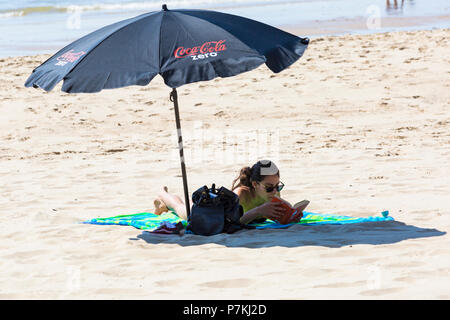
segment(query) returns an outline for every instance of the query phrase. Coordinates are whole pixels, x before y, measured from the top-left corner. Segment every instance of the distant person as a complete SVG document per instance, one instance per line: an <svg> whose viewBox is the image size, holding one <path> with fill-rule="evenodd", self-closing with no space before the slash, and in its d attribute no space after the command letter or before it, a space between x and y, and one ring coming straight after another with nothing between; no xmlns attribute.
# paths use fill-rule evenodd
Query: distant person
<svg viewBox="0 0 450 320"><path fill-rule="evenodd" d="M251 167L245 167L241 169L238 177L233 181L231 189L239 196L239 201L243 208L244 213L240 220L241 223L246 224L252 222L262 222L268 219L280 218L284 212L279 203L271 202L272 198L276 196L289 206L298 210L298 214L295 215L292 222L299 222L301 218L301 213L310 202L306 200L296 203L293 207L288 201L281 199L280 192L285 185L279 179L280 173L277 167L272 161L266 160L260 160ZM169 210L170 207L181 218L187 221L187 217L185 204L179 196L170 194L167 187L165 185L154 202L155 208L155 214L160 214Z"/></svg>
<svg viewBox="0 0 450 320"><path fill-rule="evenodd" d="M386 0L386 10L389 11L393 10L397 10L399 9L398 5L398 1L396 0L393 1L393 5L391 5L390 0ZM400 9L402 9L404 4L404 0L401 0L401 4Z"/></svg>

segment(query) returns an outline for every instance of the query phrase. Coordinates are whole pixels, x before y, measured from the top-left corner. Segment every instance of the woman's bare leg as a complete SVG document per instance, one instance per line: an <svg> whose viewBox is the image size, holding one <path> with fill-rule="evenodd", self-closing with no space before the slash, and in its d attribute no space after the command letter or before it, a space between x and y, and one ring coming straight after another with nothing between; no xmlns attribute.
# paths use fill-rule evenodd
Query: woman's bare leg
<svg viewBox="0 0 450 320"><path fill-rule="evenodd" d="M187 218L187 214L185 205L181 198L176 195L169 194L167 186L164 186L162 190L158 193L158 197L163 201L166 207L170 207L173 208L180 218L184 219L185 221Z"/></svg>

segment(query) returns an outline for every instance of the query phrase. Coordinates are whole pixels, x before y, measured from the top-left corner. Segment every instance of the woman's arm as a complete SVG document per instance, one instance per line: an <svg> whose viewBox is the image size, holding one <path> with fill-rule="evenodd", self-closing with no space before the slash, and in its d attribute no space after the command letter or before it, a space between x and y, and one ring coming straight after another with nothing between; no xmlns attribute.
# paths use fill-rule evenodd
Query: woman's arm
<svg viewBox="0 0 450 320"><path fill-rule="evenodd" d="M254 219L261 218L262 214L260 212L259 207L254 207L256 208L251 209L244 213L242 217L240 219L240 223L245 224L246 224L254 220ZM246 203L247 198L246 196L246 192L250 192L249 191L247 187L239 187L234 191L239 197L240 203L242 204Z"/></svg>
<svg viewBox="0 0 450 320"><path fill-rule="evenodd" d="M267 202L256 207L251 209L244 213L244 215L240 219L241 224L246 224L258 218L266 218L270 219L279 218L283 215L283 209L279 207L281 203ZM241 204L245 203L246 199L245 192L243 188L237 188L235 192L239 197Z"/></svg>
<svg viewBox="0 0 450 320"><path fill-rule="evenodd" d="M260 212L260 206L258 206L246 212L240 219L240 223L242 224L246 224L254 220L254 219L261 218L262 216Z"/></svg>

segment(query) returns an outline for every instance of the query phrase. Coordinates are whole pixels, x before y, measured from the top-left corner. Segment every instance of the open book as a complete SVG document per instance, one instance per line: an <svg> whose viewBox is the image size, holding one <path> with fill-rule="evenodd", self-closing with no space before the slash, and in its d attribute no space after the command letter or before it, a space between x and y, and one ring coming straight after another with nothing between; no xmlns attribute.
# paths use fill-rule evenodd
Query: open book
<svg viewBox="0 0 450 320"><path fill-rule="evenodd" d="M279 219L273 219L276 221L280 223L281 224L287 224L291 222L293 218L297 215L303 216L302 212L306 207L309 203L309 201L308 200L304 200L297 203L292 207L290 206L279 198L275 196L274 196L271 201L272 202L280 202L281 204L281 208L283 208L285 212L284 212L283 216Z"/></svg>

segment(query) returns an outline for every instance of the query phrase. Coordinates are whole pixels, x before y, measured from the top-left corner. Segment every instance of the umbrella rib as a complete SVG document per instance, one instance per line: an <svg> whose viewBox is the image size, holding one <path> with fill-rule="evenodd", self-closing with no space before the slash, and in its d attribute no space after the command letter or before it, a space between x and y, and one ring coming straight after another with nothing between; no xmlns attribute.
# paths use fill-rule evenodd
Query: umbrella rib
<svg viewBox="0 0 450 320"><path fill-rule="evenodd" d="M196 41L195 40L185 28L182 23L179 23L175 18L174 21L175 22L179 25L182 30L183 28L183 32L184 30L185 32L189 37L192 41ZM175 17L176 19L176 16Z"/></svg>
<svg viewBox="0 0 450 320"><path fill-rule="evenodd" d="M159 72L161 72L161 66L162 68L161 61L161 46L162 28L163 20L165 15L165 11L164 10L161 19L161 21L159 25L160 27L159 34L159 38L158 42L159 46L159 50L158 54L159 54L158 58L159 68Z"/></svg>
<svg viewBox="0 0 450 320"><path fill-rule="evenodd" d="M245 45L250 50L254 52L260 56L266 61L266 57L257 51L250 47L245 43L243 42L233 34L231 33L227 30L219 26L214 24L214 26L215 26L224 32L231 35L233 38ZM190 34L187 29L183 26L183 24L178 22L175 14L171 16L175 16L174 20L175 24L176 22L180 27L190 39L194 42L195 42L195 40ZM211 66L215 73L215 77L221 77L217 72L213 64L212 64L208 59L207 64ZM212 23L207 20L197 17L193 17L198 19L210 24ZM176 12L182 14L184 14L181 12ZM192 16L188 15L188 16L192 17L194 16Z"/></svg>
<svg viewBox="0 0 450 320"><path fill-rule="evenodd" d="M181 14L183 14L192 18L194 18L198 19L215 26L217 28L230 35L235 39L246 46L246 47L255 52L259 55L264 57L265 58L264 54L261 53L251 47L240 39L234 34L233 33L217 24L214 24L207 20L207 19L197 16L186 14L182 12L178 12ZM262 22L256 21L257 22L261 23Z"/></svg>
<svg viewBox="0 0 450 320"><path fill-rule="evenodd" d="M142 16L142 17L131 22L121 27L115 31L109 34L96 45L83 57L64 75L63 80L65 80L67 75L71 73L82 61L86 58L100 45L105 41L118 32L124 29L134 23L143 19L147 18L149 15ZM155 13L156 12L151 12L151 14Z"/></svg>
<svg viewBox="0 0 450 320"><path fill-rule="evenodd" d="M182 30L183 28L183 30L190 39L191 40L194 42L195 42L195 40L190 34L187 29L184 28L183 24L180 23L175 19L172 20L179 25ZM216 70L213 65L212 65L210 61L207 61L207 63L211 66L214 71L216 76L218 76ZM179 13L178 11L177 13Z"/></svg>

